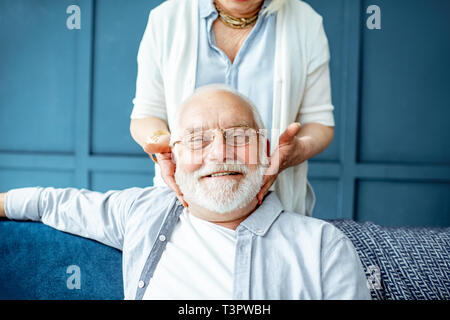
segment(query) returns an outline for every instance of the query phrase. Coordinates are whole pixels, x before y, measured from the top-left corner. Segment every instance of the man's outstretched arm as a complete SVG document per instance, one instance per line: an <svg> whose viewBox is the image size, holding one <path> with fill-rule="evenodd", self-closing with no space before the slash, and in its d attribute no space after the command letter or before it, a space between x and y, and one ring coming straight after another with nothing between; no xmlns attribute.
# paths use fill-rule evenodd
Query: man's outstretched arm
<svg viewBox="0 0 450 320"><path fill-rule="evenodd" d="M0 193L0 218L6 218L5 209L5 199L6 193Z"/></svg>
<svg viewBox="0 0 450 320"><path fill-rule="evenodd" d="M118 249L122 249L124 235L127 216L137 192L136 188L119 191L111 191L104 193L96 192L84 189L67 188L63 189L35 187L9 190L6 194L1 194L1 216L14 220L26 220L39 221L56 229L95 240Z"/></svg>

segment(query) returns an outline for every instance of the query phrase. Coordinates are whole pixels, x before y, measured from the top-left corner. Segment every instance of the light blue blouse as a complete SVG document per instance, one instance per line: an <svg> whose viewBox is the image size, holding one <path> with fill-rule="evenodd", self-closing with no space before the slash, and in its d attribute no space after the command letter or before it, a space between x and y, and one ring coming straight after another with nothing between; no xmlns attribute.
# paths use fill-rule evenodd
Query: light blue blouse
<svg viewBox="0 0 450 320"><path fill-rule="evenodd" d="M257 22L237 54L233 63L222 50L217 47L212 26L218 15L212 0L199 0L199 41L196 80L195 88L210 84L226 84L248 97L256 105L266 129L270 132L272 125L273 91L274 65L276 30L276 14L263 15L261 12L271 1L265 0Z"/></svg>

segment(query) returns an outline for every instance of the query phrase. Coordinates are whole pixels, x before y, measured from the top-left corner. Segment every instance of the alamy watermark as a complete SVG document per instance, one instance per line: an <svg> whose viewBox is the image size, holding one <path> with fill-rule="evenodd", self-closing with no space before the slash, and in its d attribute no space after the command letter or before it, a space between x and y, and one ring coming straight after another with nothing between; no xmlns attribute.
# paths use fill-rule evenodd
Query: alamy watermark
<svg viewBox="0 0 450 320"><path fill-rule="evenodd" d="M81 8L77 5L71 5L66 8L66 13L70 15L67 19L66 22L67 29L72 30L81 30ZM366 21L366 25L369 30L381 30L381 10L379 6L375 5L369 5L366 10L366 14L370 15Z"/></svg>
<svg viewBox="0 0 450 320"><path fill-rule="evenodd" d="M366 25L369 30L380 30L381 28L381 10L379 6L375 5L371 5L367 7L366 13L371 15L367 18Z"/></svg>
<svg viewBox="0 0 450 320"><path fill-rule="evenodd" d="M67 18L66 23L67 29L72 30L76 29L79 30L81 29L81 10L79 6L77 5L71 5L67 7L66 12L66 13L71 15Z"/></svg>
<svg viewBox="0 0 450 320"><path fill-rule="evenodd" d="M76 289L79 290L81 289L81 271L79 266L75 265L71 265L67 267L66 272L69 276L66 281L66 283L67 289L72 290Z"/></svg>
<svg viewBox="0 0 450 320"><path fill-rule="evenodd" d="M366 273L368 274L367 281L367 287L371 290L378 290L382 289L381 278L381 272L379 267L375 265L371 265L367 267L367 269Z"/></svg>

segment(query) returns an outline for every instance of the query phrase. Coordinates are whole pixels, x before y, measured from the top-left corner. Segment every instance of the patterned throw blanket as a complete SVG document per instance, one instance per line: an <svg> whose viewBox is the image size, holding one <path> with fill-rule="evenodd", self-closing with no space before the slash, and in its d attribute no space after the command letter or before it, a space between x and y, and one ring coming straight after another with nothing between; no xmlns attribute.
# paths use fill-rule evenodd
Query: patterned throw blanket
<svg viewBox="0 0 450 320"><path fill-rule="evenodd" d="M353 243L359 255L368 279L368 284L373 299L390 299L399 300L410 299L415 300L436 299L450 299L450 228L392 228L382 227L371 222L359 223L349 220L332 220L329 221L345 233Z"/></svg>

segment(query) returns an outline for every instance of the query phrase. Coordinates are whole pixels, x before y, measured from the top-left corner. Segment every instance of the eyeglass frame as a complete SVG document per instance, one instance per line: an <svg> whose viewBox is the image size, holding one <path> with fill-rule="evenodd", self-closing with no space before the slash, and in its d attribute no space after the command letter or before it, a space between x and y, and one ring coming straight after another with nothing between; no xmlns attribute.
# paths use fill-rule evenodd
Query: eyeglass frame
<svg viewBox="0 0 450 320"><path fill-rule="evenodd" d="M231 129L239 129L252 130L254 131L256 136L259 138L259 134L266 138L265 130L266 131L265 129L259 129L257 130L248 126L244 125L246 126L237 126L223 129L219 128L204 130L200 130L197 132L205 132L210 131L215 132L220 131L223 138L226 144L231 147L240 147L247 146L250 142L250 141L242 145L238 146L228 144L227 141L225 134L225 131ZM189 150L194 151L203 150L209 146L211 145L211 144L214 140L216 136L217 135L213 135L213 138L209 144L204 147L199 148L197 149L193 149L187 146L186 145L183 141L184 138L192 135L196 132L194 130L194 133L192 133L185 135L178 140L174 141L170 143L170 147L172 148L177 144L179 143L186 146Z"/></svg>

